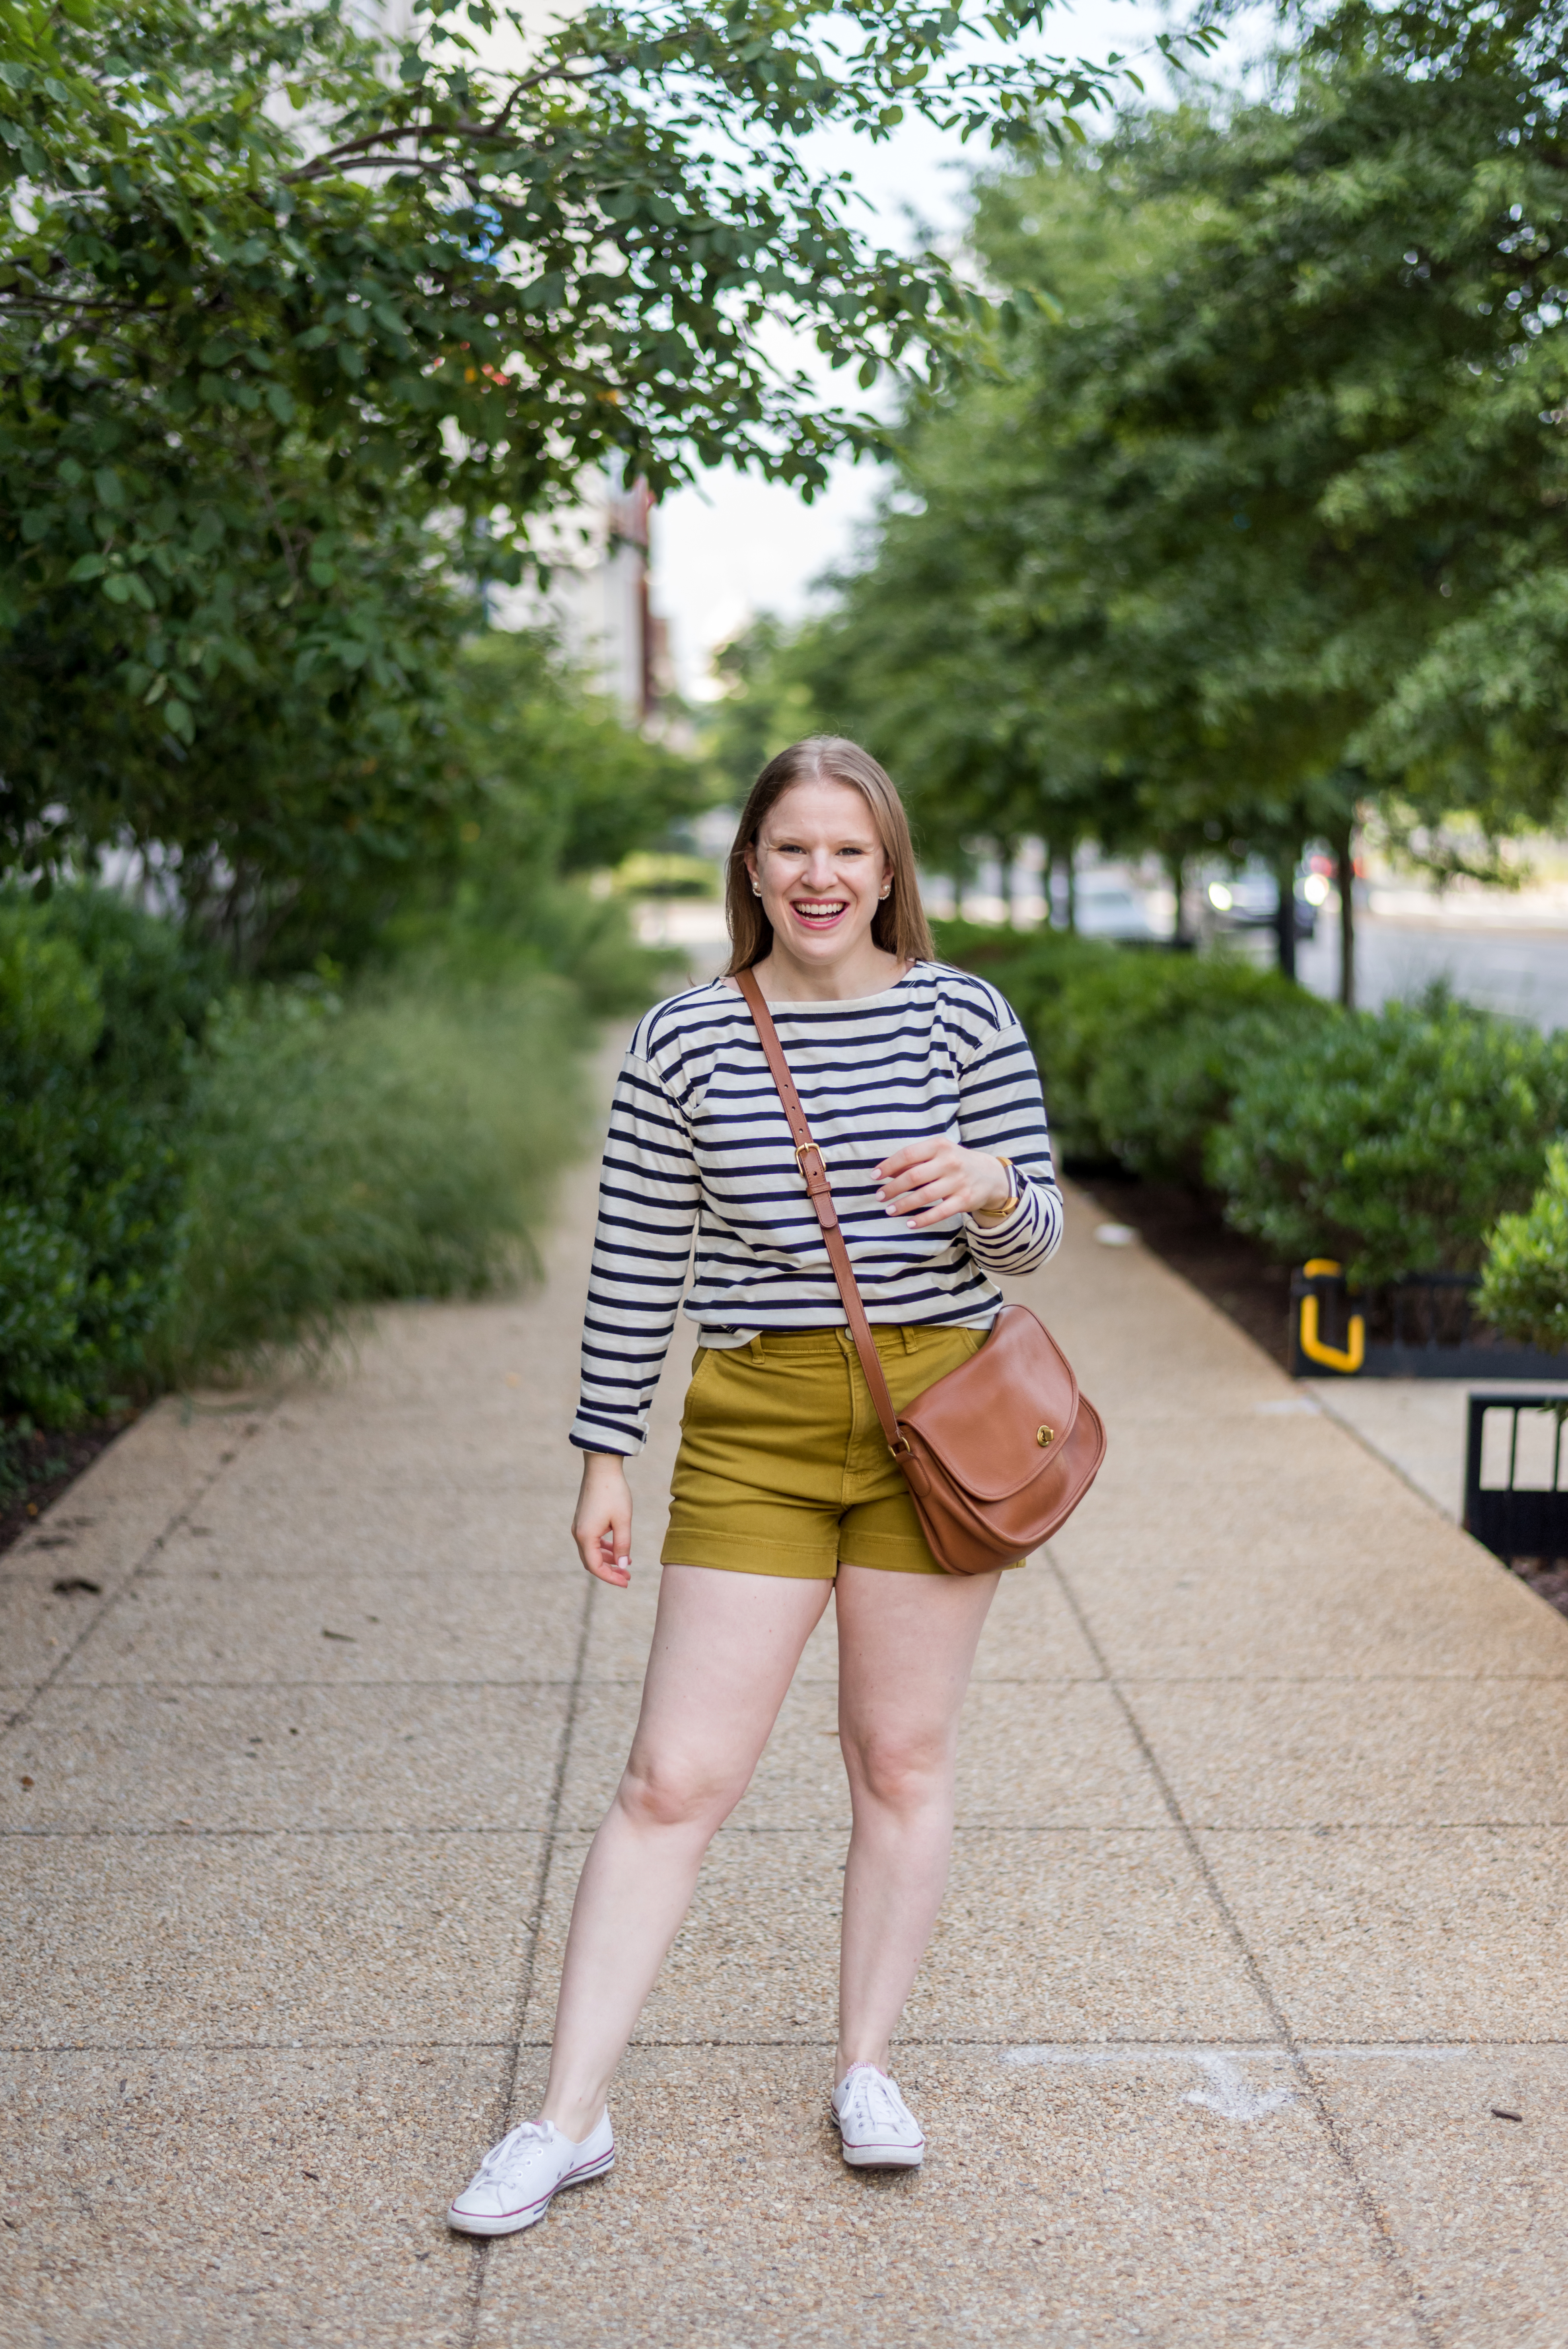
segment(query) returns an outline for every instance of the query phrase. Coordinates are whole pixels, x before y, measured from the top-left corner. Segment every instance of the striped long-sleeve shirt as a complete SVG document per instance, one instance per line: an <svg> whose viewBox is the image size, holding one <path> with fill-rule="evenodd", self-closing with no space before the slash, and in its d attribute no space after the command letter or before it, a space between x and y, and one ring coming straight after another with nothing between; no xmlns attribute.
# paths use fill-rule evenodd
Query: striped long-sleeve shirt
<svg viewBox="0 0 1568 2349"><path fill-rule="evenodd" d="M748 1008L734 988L713 981L655 1006L640 1022L622 1068L612 1109L583 1336L581 1400L571 1439L582 1448L631 1454L638 1451L696 1242L687 1310L707 1346L739 1346L758 1331L842 1325L846 1319L821 1232L799 1171L789 1128ZM1002 1301L992 1274L1026 1272L1044 1261L1060 1238L1061 1218L1038 1077L1023 1030L1004 998L979 978L936 963L918 963L898 985L870 999L770 1006L791 1073L831 1182L835 1206L871 1322L988 1327ZM903 1144L942 1136L1012 1160L1019 1201L1006 1219L987 1225L965 1215L917 1232L876 1197L875 1165Z"/></svg>

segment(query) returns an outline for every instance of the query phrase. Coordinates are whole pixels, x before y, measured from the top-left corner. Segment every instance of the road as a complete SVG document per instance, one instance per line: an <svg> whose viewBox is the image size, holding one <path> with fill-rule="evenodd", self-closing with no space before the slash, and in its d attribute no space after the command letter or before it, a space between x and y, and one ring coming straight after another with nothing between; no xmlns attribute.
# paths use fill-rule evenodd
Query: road
<svg viewBox="0 0 1568 2349"><path fill-rule="evenodd" d="M1391 998L1408 999L1439 979L1445 979L1456 994L1483 1009L1532 1021L1545 1030L1568 1025L1568 930L1425 925L1362 914L1357 924L1357 1000L1364 1008L1374 1009ZM1298 948L1298 977L1316 993L1336 998L1340 979L1337 920L1320 918L1315 938Z"/></svg>

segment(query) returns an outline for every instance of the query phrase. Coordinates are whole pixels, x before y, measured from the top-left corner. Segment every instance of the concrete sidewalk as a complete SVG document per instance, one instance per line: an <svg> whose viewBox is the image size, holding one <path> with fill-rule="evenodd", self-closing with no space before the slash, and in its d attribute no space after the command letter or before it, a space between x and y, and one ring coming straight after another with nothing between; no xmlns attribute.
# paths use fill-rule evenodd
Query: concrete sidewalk
<svg viewBox="0 0 1568 2349"><path fill-rule="evenodd" d="M7 1732L0 1788L0 2000L6 2084L0 2308L3 2349L228 2349L228 2344L624 2344L774 2349L774 2344L1430 2344L1555 2349L1568 2337L1568 1999L1562 1927L1568 1811L1568 1628L1144 1251L1096 1248L1091 1206L1076 1202L1062 1258L1028 1284L1110 1423L1109 1467L1055 1551L1004 1584L968 1709L954 1880L897 2059L933 2147L919 2178L851 2177L824 2117L845 1801L834 1737L831 1623L816 1640L754 1788L718 1844L614 2095L620 2164L528 2235L483 2251L446 2235L438 2212L483 2146L531 2108L577 1865L625 1750L655 1595L659 1517L690 1343L679 1340L638 1488L637 1580L624 1597L586 1581L565 1538L574 1468L566 1446L591 1186L577 1183L548 1286L518 1303L389 1312L355 1374L258 1409L188 1419L168 1403L125 1437L0 1566Z"/></svg>
<svg viewBox="0 0 1568 2349"><path fill-rule="evenodd" d="M1300 1395L1330 1413L1394 1467L1454 1523L1463 1522L1469 1401L1473 1396L1513 1396L1522 1391L1543 1397L1568 1395L1568 1381L1545 1380L1375 1379L1352 1377L1315 1379L1297 1382Z"/></svg>

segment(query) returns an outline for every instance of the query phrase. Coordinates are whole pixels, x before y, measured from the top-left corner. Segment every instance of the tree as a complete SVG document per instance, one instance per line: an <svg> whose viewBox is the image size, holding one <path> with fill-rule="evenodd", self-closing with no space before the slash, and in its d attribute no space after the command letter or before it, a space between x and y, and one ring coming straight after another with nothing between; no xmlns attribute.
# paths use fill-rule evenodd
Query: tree
<svg viewBox="0 0 1568 2349"><path fill-rule="evenodd" d="M1560 809L1565 771L1554 691L1564 579L1563 312L1568 210L1551 27L1529 11L1405 10L1382 16L1351 5L1327 21L1271 106L1242 109L1222 122L1177 119L1131 127L1105 160L1148 197L1193 204L1194 235L1173 268L1140 278L1115 321L1065 363L1070 379L1115 383L1101 413L1125 458L1122 488L1140 518L1130 543L1170 571L1168 603L1219 566L1228 531L1252 592L1227 598L1232 622L1200 667L1208 702L1228 723L1293 710L1320 737L1307 771L1370 794L1405 833L1462 809L1493 835L1548 820Z"/></svg>
<svg viewBox="0 0 1568 2349"><path fill-rule="evenodd" d="M1033 499L1039 489L1037 448L1019 460L1020 404L1015 386L974 386L950 413L922 420L901 450L900 487L881 515L874 563L840 576L835 610L804 632L789 657L826 724L869 740L894 771L913 812L923 857L937 869L964 873L977 838L991 841L1006 868L1023 836L1041 835L1052 862L1070 858L1084 837L1119 842L1130 816L1127 795L1063 725L1057 663L1043 655L1038 619L1017 589L1029 564Z"/></svg>
<svg viewBox="0 0 1568 2349"><path fill-rule="evenodd" d="M464 620L457 583L516 578L536 554L538 518L573 498L584 468L614 458L659 487L726 456L812 490L835 448L871 446L879 427L769 362L766 337L779 322L809 328L834 367L944 366L966 300L940 259L873 252L846 222L847 175L809 169L799 142L825 124L882 137L908 108L1006 140L1040 109L1090 99L1105 78L1032 52L1044 0L995 0L932 11L918 0L749 0L716 19L673 0L593 6L537 36L483 0L438 0L394 49L356 32L350 11L305 0L5 0L0 10L0 171L12 202L0 275L0 624L10 683L0 836L12 861L43 870L111 835L163 852L197 898L225 891L229 916L280 876L418 854L426 820L444 821L436 668ZM474 44L511 29L527 61L508 73L486 65ZM981 20L1014 46L965 65L959 48Z"/></svg>
<svg viewBox="0 0 1568 2349"><path fill-rule="evenodd" d="M797 634L773 615L762 614L717 651L712 663L722 690L704 713L702 752L712 792L727 803L741 805L764 764L777 752L818 729L818 712L809 688L794 672L793 649Z"/></svg>
<svg viewBox="0 0 1568 2349"><path fill-rule="evenodd" d="M1292 864L1303 838L1330 837L1347 873L1356 811L1369 799L1417 846L1449 812L1466 810L1492 835L1546 819L1562 805L1564 767L1559 632L1567 610L1563 264L1568 201L1553 81L1560 64L1539 20L1523 11L1368 11L1353 5L1327 20L1264 104L1137 116L1091 155L996 183L983 200L976 233L998 275L1052 285L1061 315L1029 326L1010 367L1009 446L999 447L973 390L913 430L907 477L925 510L883 530L874 588L858 582L845 619L910 571L911 537L953 568L952 532L966 533L970 611L981 609L1012 673L1031 672L1053 757L1117 787L1113 814L1175 854L1204 843ZM931 495L931 449L946 452L947 485Z"/></svg>
<svg viewBox="0 0 1568 2349"><path fill-rule="evenodd" d="M1127 658L1126 636L1140 621L1106 535L1115 525L1091 397L1068 398L1056 378L1060 339L1112 302L1129 276L1171 245L1175 230L1152 206L1121 202L1091 163L1010 178L982 192L975 234L990 270L1016 285L1040 284L1048 254L1053 299L1046 316L1012 348L993 339L974 376L944 398L921 401L899 448L900 481L881 518L872 562L841 579L839 606L799 647L820 706L839 721L865 732L895 761L937 861L955 861L972 835L989 835L1006 858L1019 834L1041 834L1054 861L1090 837L1110 850L1156 844L1177 864L1204 839L1194 792L1211 781L1214 753L1186 693L1188 663Z"/></svg>
<svg viewBox="0 0 1568 2349"><path fill-rule="evenodd" d="M465 647L449 698L452 750L478 787L478 797L462 828L466 885L492 906L491 926L506 926L508 900L515 902L530 872L571 876L615 866L633 850L655 844L695 806L701 787L691 761L625 727L609 699L593 694L545 634L494 631Z"/></svg>
<svg viewBox="0 0 1568 2349"><path fill-rule="evenodd" d="M631 850L657 843L700 801L703 781L694 761L628 726L614 705L570 663L549 631L492 629L474 635L455 649L428 727L436 766L416 845L406 828L355 870L303 871L273 893L274 924L250 940L250 960L263 971L306 968L324 954L350 968L457 929L511 956L544 947L552 963L586 979L577 946L600 926L562 885L620 862Z"/></svg>

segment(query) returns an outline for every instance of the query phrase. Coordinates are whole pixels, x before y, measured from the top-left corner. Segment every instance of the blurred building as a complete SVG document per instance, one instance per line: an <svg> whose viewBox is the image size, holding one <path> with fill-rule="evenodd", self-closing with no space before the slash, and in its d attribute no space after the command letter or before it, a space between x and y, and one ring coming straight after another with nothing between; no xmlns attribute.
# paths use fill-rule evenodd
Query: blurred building
<svg viewBox="0 0 1568 2349"><path fill-rule="evenodd" d="M606 475L587 485L583 506L574 518L582 546L576 562L565 561L554 572L545 595L569 656L598 683L634 724L648 721L669 694L667 628L651 605L649 580L653 497L641 479L626 486Z"/></svg>
<svg viewBox="0 0 1568 2349"><path fill-rule="evenodd" d="M547 564L547 579L490 594L490 618L497 626L552 626L571 660L635 724L646 723L672 698L667 624L652 609L649 581L653 496L642 480L626 484L607 471L585 477L580 505L552 522L537 541Z"/></svg>

